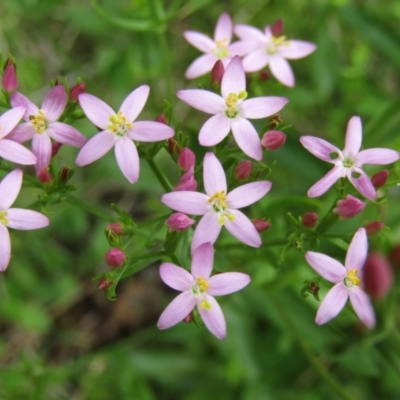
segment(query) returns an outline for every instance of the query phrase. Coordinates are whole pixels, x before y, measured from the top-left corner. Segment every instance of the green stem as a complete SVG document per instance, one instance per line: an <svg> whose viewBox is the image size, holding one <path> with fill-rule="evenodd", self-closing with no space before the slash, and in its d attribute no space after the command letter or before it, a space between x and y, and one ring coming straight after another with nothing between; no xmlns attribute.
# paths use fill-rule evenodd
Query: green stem
<svg viewBox="0 0 400 400"><path fill-rule="evenodd" d="M100 207L96 207L95 205L87 203L80 199L69 194L65 194L65 200L72 205L77 207L87 212L88 213L106 221L108 221L112 220L112 217L107 212L103 211Z"/></svg>
<svg viewBox="0 0 400 400"><path fill-rule="evenodd" d="M173 187L169 181L159 169L154 161L154 160L147 158L146 160L162 186L166 192L171 192Z"/></svg>

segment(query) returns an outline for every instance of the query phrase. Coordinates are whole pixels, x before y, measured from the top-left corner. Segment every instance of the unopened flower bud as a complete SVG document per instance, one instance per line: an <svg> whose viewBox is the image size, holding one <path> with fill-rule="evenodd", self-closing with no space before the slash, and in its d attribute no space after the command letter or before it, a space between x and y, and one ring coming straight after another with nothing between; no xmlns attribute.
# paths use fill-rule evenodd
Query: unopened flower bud
<svg viewBox="0 0 400 400"><path fill-rule="evenodd" d="M63 144L59 142L52 142L51 156L52 158L56 156L59 150L62 146Z"/></svg>
<svg viewBox="0 0 400 400"><path fill-rule="evenodd" d="M18 82L16 74L16 66L14 62L11 58L8 58L5 64L3 76L2 80L2 84L3 88L5 91L10 93L17 89L18 85Z"/></svg>
<svg viewBox="0 0 400 400"><path fill-rule="evenodd" d="M191 168L195 166L195 155L191 149L184 147L180 152L178 158L178 164L184 171L188 171Z"/></svg>
<svg viewBox="0 0 400 400"><path fill-rule="evenodd" d="M178 212L179 213L174 213L165 221L165 225L167 225L169 229L170 233L175 231L179 232L183 231L187 229L196 222L196 221L190 218L185 214Z"/></svg>
<svg viewBox="0 0 400 400"><path fill-rule="evenodd" d="M382 254L378 253L372 253L368 255L368 256L364 265L363 272L363 279L364 289L369 296L374 299L379 299L384 297L388 292L391 288L393 283L393 272L391 266L386 258Z"/></svg>
<svg viewBox="0 0 400 400"><path fill-rule="evenodd" d="M103 276L100 280L98 285L98 289L101 290L106 290L110 288L113 284L113 282L108 280L107 279L107 278Z"/></svg>
<svg viewBox="0 0 400 400"><path fill-rule="evenodd" d="M264 70L259 72L259 79L261 82L266 81L269 79L269 74L267 70Z"/></svg>
<svg viewBox="0 0 400 400"><path fill-rule="evenodd" d="M197 181L195 180L194 173L194 169L192 166L181 178L178 184L174 187L173 191L196 191L197 187Z"/></svg>
<svg viewBox="0 0 400 400"><path fill-rule="evenodd" d="M279 131L272 130L267 132L266 132L261 140L261 145L265 147L266 149L270 151L278 149L284 144L286 140L286 136L283 132Z"/></svg>
<svg viewBox="0 0 400 400"><path fill-rule="evenodd" d="M389 171L387 170L383 170L376 173L371 177L371 181L373 185L376 189L381 187L385 185L388 179L389 175Z"/></svg>
<svg viewBox="0 0 400 400"><path fill-rule="evenodd" d="M270 228L271 224L270 221L269 221L262 219L253 219L252 222L258 232L260 233Z"/></svg>
<svg viewBox="0 0 400 400"><path fill-rule="evenodd" d="M179 145L176 141L175 139L171 138L169 139L168 140L168 150L170 154L174 156L175 155L179 155L181 149Z"/></svg>
<svg viewBox="0 0 400 400"><path fill-rule="evenodd" d="M391 251L389 255L389 258L391 262L395 269L400 270L400 244L397 244Z"/></svg>
<svg viewBox="0 0 400 400"><path fill-rule="evenodd" d="M71 101L78 102L79 95L85 92L86 88L86 83L82 81L76 84L71 88L69 93L69 97Z"/></svg>
<svg viewBox="0 0 400 400"><path fill-rule="evenodd" d="M353 196L347 195L346 199L340 200L337 202L336 207L333 211L334 213L338 214L341 220L345 219L349 219L353 217L358 214L365 208L366 204Z"/></svg>
<svg viewBox="0 0 400 400"><path fill-rule="evenodd" d="M51 174L47 168L45 168L38 172L37 171L37 176L41 183L49 183L53 181L53 178Z"/></svg>
<svg viewBox="0 0 400 400"><path fill-rule="evenodd" d="M308 212L304 214L302 218L302 225L307 228L311 228L315 226L317 224L318 220L318 215L314 212Z"/></svg>
<svg viewBox="0 0 400 400"><path fill-rule="evenodd" d="M248 178L250 175L252 171L252 165L251 161L247 160L243 160L245 161L241 161L237 166L234 173L236 179L240 180L244 180Z"/></svg>
<svg viewBox="0 0 400 400"><path fill-rule="evenodd" d="M162 123L166 125L168 125L168 122L166 116L163 114L159 114L155 119L156 122L158 122Z"/></svg>
<svg viewBox="0 0 400 400"><path fill-rule="evenodd" d="M68 167L64 167L60 170L59 175L59 177L60 181L64 183L68 182L71 177L73 176L74 172L74 170Z"/></svg>
<svg viewBox="0 0 400 400"><path fill-rule="evenodd" d="M191 323L192 319L193 321L193 316L191 312L190 314L183 319L183 322L186 323Z"/></svg>
<svg viewBox="0 0 400 400"><path fill-rule="evenodd" d="M123 227L121 223L119 222L114 222L107 225L106 226L106 230L110 230L111 231L117 235L119 236L123 235Z"/></svg>
<svg viewBox="0 0 400 400"><path fill-rule="evenodd" d="M374 221L365 225L364 227L366 230L367 235L370 236L380 231L384 228L385 224L381 221Z"/></svg>
<svg viewBox="0 0 400 400"><path fill-rule="evenodd" d="M314 295L318 293L320 289L320 288L318 284L314 282L310 282L308 285L308 289L309 293L314 294Z"/></svg>
<svg viewBox="0 0 400 400"><path fill-rule="evenodd" d="M272 35L276 37L280 37L283 33L283 21L282 19L278 19L272 26L271 29Z"/></svg>
<svg viewBox="0 0 400 400"><path fill-rule="evenodd" d="M124 252L119 248L113 248L109 250L108 250L105 256L106 263L111 267L119 267L123 265L126 259L126 256Z"/></svg>
<svg viewBox="0 0 400 400"><path fill-rule="evenodd" d="M222 78L224 74L225 71L224 66L221 60L217 60L213 67L211 71L211 83L219 87L221 84Z"/></svg>

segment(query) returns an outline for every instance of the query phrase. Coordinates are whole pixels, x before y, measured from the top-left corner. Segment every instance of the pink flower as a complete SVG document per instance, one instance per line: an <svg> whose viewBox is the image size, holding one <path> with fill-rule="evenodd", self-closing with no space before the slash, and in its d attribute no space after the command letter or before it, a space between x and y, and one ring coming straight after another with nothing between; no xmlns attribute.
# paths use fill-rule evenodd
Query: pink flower
<svg viewBox="0 0 400 400"><path fill-rule="evenodd" d="M349 246L345 261L345 266L336 260L324 254L310 251L306 252L306 259L313 269L325 279L335 284L329 291L322 302L318 310L316 318L316 323L320 325L325 323L332 319L341 311L349 297L354 310L360 319L368 328L372 328L375 324L375 317L373 309L367 294L361 289L364 264L367 256L368 248L367 235L364 228L360 228L355 234Z"/></svg>
<svg viewBox="0 0 400 400"><path fill-rule="evenodd" d="M348 219L352 218L361 212L365 208L366 204L355 197L347 194L346 199L339 200L337 203L337 207L332 211L337 214L341 220Z"/></svg>
<svg viewBox="0 0 400 400"><path fill-rule="evenodd" d="M247 118L254 119L259 119L267 117L281 110L288 101L285 97L261 97L245 100L247 96L246 90L246 81L242 63L239 57L234 57L227 67L221 83L221 96L209 91L198 89L181 90L176 94L179 98L193 107L209 114L214 114L202 127L199 134L199 141L202 146L213 146L221 142L228 134L232 130L233 135L238 145L246 155L257 160L262 160L262 150L259 137L256 130Z"/></svg>
<svg viewBox="0 0 400 400"><path fill-rule="evenodd" d="M178 164L184 171L188 171L190 168L194 168L195 164L195 155L192 150L186 147L182 148L178 156Z"/></svg>
<svg viewBox="0 0 400 400"><path fill-rule="evenodd" d="M11 103L13 107L23 106L26 110L24 116L25 123L17 126L9 135L9 139L22 143L28 140L32 139L32 151L37 156L36 170L40 171L49 166L52 152L51 138L58 142L81 148L87 140L78 130L64 123L56 122L62 114L67 104L67 94L63 85L57 85L48 92L44 100L40 109L27 98L19 92L14 93L11 98Z"/></svg>
<svg viewBox="0 0 400 400"><path fill-rule="evenodd" d="M173 191L195 191L197 188L197 182L194 175L194 167L190 167L181 178L178 184L174 187Z"/></svg>
<svg viewBox="0 0 400 400"><path fill-rule="evenodd" d="M147 100L149 93L149 86L142 85L130 93L123 102L117 114L105 103L101 100L90 94L84 93L79 95L79 102L86 115L93 124L101 129L102 131L90 139L80 151L76 160L77 166L83 166L93 162L106 154L114 145L117 162L122 172L130 183L134 183L138 180L139 174L139 158L137 150L133 140L148 142L161 141L169 138L174 135L174 130L168 126L162 123L154 121L141 121L133 122L142 110Z"/></svg>
<svg viewBox="0 0 400 400"><path fill-rule="evenodd" d="M162 196L161 201L172 209L183 213L195 215L204 215L197 225L194 234L191 247L193 253L198 246L206 242L215 243L223 225L236 238L249 246L256 247L261 246L261 239L252 222L238 209L246 207L262 198L270 189L272 185L270 181L261 181L249 183L241 186L228 193L225 173L220 162L213 153L209 152L205 156L203 166L204 173L203 178L206 194L192 191L183 191L167 193Z"/></svg>
<svg viewBox="0 0 400 400"><path fill-rule="evenodd" d="M212 39L202 33L194 31L185 31L184 36L187 41L205 54L202 55L193 61L186 71L185 76L188 79L193 79L210 72L218 60L221 60L225 68L231 60L234 55L243 55L247 50L247 42L239 43L239 42L231 44L232 32L232 22L228 13L224 13L219 17L214 34L214 39Z"/></svg>
<svg viewBox="0 0 400 400"><path fill-rule="evenodd" d="M243 64L245 72L256 72L268 65L275 78L285 85L291 87L295 85L295 80L293 72L287 59L297 59L305 57L315 51L316 45L309 42L297 40L286 40L286 36L274 36L269 25L265 28L264 32L254 27L246 25L235 25L234 30L235 34L241 39L240 43L244 40L248 48L247 54L243 59Z"/></svg>
<svg viewBox="0 0 400 400"><path fill-rule="evenodd" d="M8 58L6 61L2 80L2 84L3 88L6 92L11 93L18 88L18 80L16 74L16 66L12 58Z"/></svg>
<svg viewBox="0 0 400 400"><path fill-rule="evenodd" d="M167 225L169 229L169 232L180 232L186 230L192 225L196 222L196 221L190 218L185 214L181 213L174 213L165 221L165 225Z"/></svg>
<svg viewBox="0 0 400 400"><path fill-rule="evenodd" d="M5 271L9 263L11 254L11 244L9 234L7 227L22 230L28 230L41 228L49 225L49 219L41 213L35 211L10 207L14 202L18 195L21 188L23 176L22 170L16 169L11 172L4 177L0 184L0 271Z"/></svg>
<svg viewBox="0 0 400 400"><path fill-rule="evenodd" d="M362 169L363 164L369 164L384 165L392 163L399 159L399 153L391 149L379 148L364 150L360 151L362 140L362 129L360 117L354 116L349 121L346 134L345 147L341 152L337 147L322 139L311 136L304 136L300 138L301 144L316 157L320 159L334 164L334 168L330 171L320 180L309 189L308 194L309 197L317 197L325 193L338 179L347 177L356 189L365 197L371 200L376 200L376 191L371 181Z"/></svg>
<svg viewBox="0 0 400 400"><path fill-rule="evenodd" d="M223 339L226 335L226 325L222 310L213 296L217 296L229 294L237 291L243 288L250 282L250 278L247 274L236 272L230 272L218 274L210 277L213 268L214 250L211 243L204 243L196 249L193 256L191 268L191 273L180 267L171 263L165 263L160 266L160 273L161 279L171 288L184 292L180 294L169 304L160 317L157 325L159 329L166 329L171 327L184 320L191 312L196 305L198 311L204 323L211 333L215 335L218 339Z"/></svg>

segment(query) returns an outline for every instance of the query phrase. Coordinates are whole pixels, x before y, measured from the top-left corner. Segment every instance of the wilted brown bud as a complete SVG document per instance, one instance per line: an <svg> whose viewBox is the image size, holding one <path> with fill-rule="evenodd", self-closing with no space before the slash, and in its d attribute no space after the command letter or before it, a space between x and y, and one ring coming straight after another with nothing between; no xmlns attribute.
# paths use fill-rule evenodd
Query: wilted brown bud
<svg viewBox="0 0 400 400"><path fill-rule="evenodd" d="M373 185L375 188L379 188L385 185L388 179L389 175L389 171L387 170L383 170L376 173L371 177L371 181Z"/></svg>

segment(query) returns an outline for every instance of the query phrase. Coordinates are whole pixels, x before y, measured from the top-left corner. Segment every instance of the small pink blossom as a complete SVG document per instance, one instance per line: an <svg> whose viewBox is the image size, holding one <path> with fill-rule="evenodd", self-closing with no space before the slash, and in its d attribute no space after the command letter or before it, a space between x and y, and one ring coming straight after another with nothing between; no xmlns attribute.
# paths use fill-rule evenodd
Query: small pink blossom
<svg viewBox="0 0 400 400"><path fill-rule="evenodd" d="M167 225L169 229L170 232L175 232L173 231L180 232L186 230L192 225L196 222L196 221L190 218L185 214L181 213L177 212L179 213L174 213L165 221L165 225Z"/></svg>
<svg viewBox="0 0 400 400"><path fill-rule="evenodd" d="M369 328L375 327L375 317L373 308L367 295L362 289L363 270L368 250L367 234L364 228L360 228L355 234L349 246L346 257L344 266L336 260L324 254L310 251L307 252L305 256L307 261L313 269L325 279L335 284L329 291L322 302L317 312L316 321L318 325L324 324L334 318L343 308L348 298L349 298L355 312L362 322Z"/></svg>
<svg viewBox="0 0 400 400"><path fill-rule="evenodd" d="M16 66L14 62L10 57L6 61L2 80L2 84L3 88L6 92L11 93L18 88L18 80L16 74Z"/></svg>
<svg viewBox="0 0 400 400"><path fill-rule="evenodd" d="M195 230L191 247L193 253L196 248L203 243L208 242L214 243L218 237L223 225L237 239L250 246L257 247L261 246L261 239L252 222L238 209L249 206L263 197L270 189L272 185L270 181L264 181L252 182L241 186L228 193L225 173L220 162L213 153L209 152L205 155L203 166L203 178L206 194L192 191L178 191L164 194L160 200L171 209L184 213L194 215L203 215Z"/></svg>
<svg viewBox="0 0 400 400"><path fill-rule="evenodd" d="M349 121L347 128L344 151L341 151L335 146L324 140L313 136L302 136L300 139L301 144L310 152L319 159L326 161L334 165L334 168L308 190L308 196L312 198L320 196L326 192L335 182L341 178L347 177L354 187L365 197L371 200L376 200L376 191L371 181L361 167L365 164L369 164L384 165L392 163L399 159L399 153L395 150L383 148L377 148L360 151L362 140L362 127L360 117L354 116Z"/></svg>
<svg viewBox="0 0 400 400"><path fill-rule="evenodd" d="M348 219L352 218L361 212L365 208L366 204L355 197L347 194L346 199L338 200L336 207L333 212L337 214L341 220Z"/></svg>
<svg viewBox="0 0 400 400"><path fill-rule="evenodd" d="M178 164L184 171L188 171L190 168L194 168L196 159L194 154L193 151L186 147L183 147L178 156Z"/></svg>
<svg viewBox="0 0 400 400"><path fill-rule="evenodd" d="M199 141L202 146L213 146L221 142L228 134L232 130L233 135L238 145L246 155L257 160L262 160L262 150L258 133L248 119L259 119L267 117L281 110L288 101L285 97L259 97L245 100L247 96L246 87L246 80L245 75L240 57L234 57L227 67L221 83L221 96L209 91L198 89L181 90L176 94L179 98L191 106L204 112L214 115L205 122L199 133Z"/></svg>
<svg viewBox="0 0 400 400"><path fill-rule="evenodd" d="M194 167L190 167L181 178L178 184L174 187L173 191L196 191L197 187L197 182L194 175Z"/></svg>
<svg viewBox="0 0 400 400"><path fill-rule="evenodd" d="M84 112L90 121L102 131L90 139L81 149L76 160L77 166L83 166L92 163L107 153L111 148L115 146L115 155L119 166L122 172L130 183L134 183L138 180L139 174L139 158L137 150L133 140L145 142L152 142L164 140L170 138L174 135L174 130L168 126L160 122L152 121L137 121L133 123L143 108L147 100L150 90L148 85L142 85L130 93L123 102L117 114L105 102L90 94L84 93L79 95L79 102Z"/></svg>
<svg viewBox="0 0 400 400"><path fill-rule="evenodd" d="M0 271L5 271L9 263L11 254L11 245L8 228L23 230L29 230L42 228L49 225L49 219L41 213L31 210L15 208L10 208L16 199L21 188L23 177L22 169L15 169L4 177L0 184Z"/></svg>
<svg viewBox="0 0 400 400"><path fill-rule="evenodd" d="M169 304L160 317L157 325L159 329L167 329L186 319L196 305L199 313L204 323L211 333L219 339L226 338L226 324L222 310L213 296L226 295L240 290L250 283L250 278L247 274L236 272L228 272L210 276L213 268L214 252L212 244L207 242L198 247L193 255L191 269L191 273L184 269L172 263L165 263L160 266L160 275L162 280L169 286L174 289L182 292Z"/></svg>

